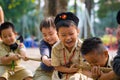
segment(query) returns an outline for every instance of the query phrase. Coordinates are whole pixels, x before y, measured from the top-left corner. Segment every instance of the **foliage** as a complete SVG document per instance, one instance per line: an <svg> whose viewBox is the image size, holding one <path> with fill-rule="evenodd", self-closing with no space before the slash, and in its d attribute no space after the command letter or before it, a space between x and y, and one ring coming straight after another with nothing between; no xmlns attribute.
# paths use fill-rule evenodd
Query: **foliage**
<svg viewBox="0 0 120 80"><path fill-rule="evenodd" d="M96 30L97 33L95 34L99 35L97 34L101 35L102 33L106 33L104 32L106 27L116 28L117 26L116 15L119 9L120 5L119 6L120 2L119 0L98 0L100 1L96 4L99 5L99 10L97 12L97 16L99 20L99 22L95 22L94 26L99 29Z"/></svg>
<svg viewBox="0 0 120 80"><path fill-rule="evenodd" d="M25 14L29 12L28 11L32 10L34 7L34 5L33 4L35 0L0 0L0 3L3 8L5 16L6 21L7 20L10 20L16 22L16 20Z"/></svg>
<svg viewBox="0 0 120 80"><path fill-rule="evenodd" d="M100 9L98 11L98 16L99 18L103 18L106 17L109 12L115 12L119 10L120 4L119 6L120 2L117 0L101 0L99 1Z"/></svg>
<svg viewBox="0 0 120 80"><path fill-rule="evenodd" d="M36 7L37 6L35 2L37 0L0 0L0 4L2 7L4 11L5 17L5 21L8 21L13 22L17 31L18 32L24 36L28 34L31 35L37 35L37 34L36 30L40 30L38 29L35 28L40 26L37 24L39 24L38 21L40 22L40 20L38 20L40 14L38 14L42 12L38 12L41 10L37 10Z"/></svg>

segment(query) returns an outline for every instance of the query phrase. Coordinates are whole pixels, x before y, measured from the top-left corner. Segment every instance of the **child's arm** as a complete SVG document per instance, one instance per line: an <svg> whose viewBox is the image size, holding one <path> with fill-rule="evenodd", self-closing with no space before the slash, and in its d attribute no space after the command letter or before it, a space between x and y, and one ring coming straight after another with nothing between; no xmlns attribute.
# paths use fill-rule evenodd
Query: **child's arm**
<svg viewBox="0 0 120 80"><path fill-rule="evenodd" d="M51 58L49 58L45 55L43 56L42 57L42 62L48 66L51 66Z"/></svg>
<svg viewBox="0 0 120 80"><path fill-rule="evenodd" d="M113 80L116 76L114 72L112 71L108 72L110 73L102 73L100 77L97 79L102 80Z"/></svg>
<svg viewBox="0 0 120 80"><path fill-rule="evenodd" d="M25 61L29 60L26 55L26 51L22 50L20 50L20 55L19 56Z"/></svg>
<svg viewBox="0 0 120 80"><path fill-rule="evenodd" d="M49 45L47 44L42 40L40 42L40 46L39 47L40 51L41 59L44 64L48 66L51 66L51 58L49 58L51 54L50 51L51 53Z"/></svg>
<svg viewBox="0 0 120 80"><path fill-rule="evenodd" d="M111 71L107 73L103 73L100 69L100 67L95 66L91 69L92 75L92 77L99 80L111 80L115 78L116 76L114 72L112 71Z"/></svg>
<svg viewBox="0 0 120 80"><path fill-rule="evenodd" d="M76 68L72 67L73 68L68 68L64 66L56 66L55 69L61 72L66 73L75 73L80 69Z"/></svg>
<svg viewBox="0 0 120 80"><path fill-rule="evenodd" d="M19 46L19 50L20 48L19 53L20 55L19 56L25 61L29 60L26 55L26 48L25 48L23 43L20 43Z"/></svg>

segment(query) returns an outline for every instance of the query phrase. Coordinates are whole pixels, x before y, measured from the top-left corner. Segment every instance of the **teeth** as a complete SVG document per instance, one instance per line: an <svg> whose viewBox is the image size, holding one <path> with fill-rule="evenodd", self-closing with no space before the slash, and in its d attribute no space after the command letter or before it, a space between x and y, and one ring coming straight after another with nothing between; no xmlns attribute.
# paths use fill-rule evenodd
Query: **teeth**
<svg viewBox="0 0 120 80"><path fill-rule="evenodd" d="M67 43L72 42L72 40L68 40L68 41L65 42Z"/></svg>

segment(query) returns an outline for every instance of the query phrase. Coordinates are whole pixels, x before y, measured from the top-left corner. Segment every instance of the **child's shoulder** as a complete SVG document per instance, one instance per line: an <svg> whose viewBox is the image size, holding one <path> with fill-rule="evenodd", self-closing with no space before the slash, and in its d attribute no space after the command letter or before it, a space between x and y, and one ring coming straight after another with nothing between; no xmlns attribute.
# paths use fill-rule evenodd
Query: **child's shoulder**
<svg viewBox="0 0 120 80"><path fill-rule="evenodd" d="M64 45L63 45L61 41L56 42L53 46L53 48L60 49L62 49Z"/></svg>
<svg viewBox="0 0 120 80"><path fill-rule="evenodd" d="M78 41L81 45L83 42L83 40L79 38L78 37Z"/></svg>
<svg viewBox="0 0 120 80"><path fill-rule="evenodd" d="M78 47L82 47L81 46L83 42L81 39L78 39L77 43Z"/></svg>
<svg viewBox="0 0 120 80"><path fill-rule="evenodd" d="M2 42L4 41L0 41L0 47L2 47L6 45Z"/></svg>
<svg viewBox="0 0 120 80"><path fill-rule="evenodd" d="M1 40L0 42L0 47L1 49L3 44Z"/></svg>
<svg viewBox="0 0 120 80"><path fill-rule="evenodd" d="M8 51L9 51L9 46L5 45L2 40L1 42L0 40L0 51L3 52L3 50Z"/></svg>

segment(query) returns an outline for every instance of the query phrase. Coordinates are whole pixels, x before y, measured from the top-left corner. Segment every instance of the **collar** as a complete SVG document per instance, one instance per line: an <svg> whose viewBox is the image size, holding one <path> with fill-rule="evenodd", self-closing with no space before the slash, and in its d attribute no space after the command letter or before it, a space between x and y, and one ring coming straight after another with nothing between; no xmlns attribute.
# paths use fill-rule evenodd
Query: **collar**
<svg viewBox="0 0 120 80"><path fill-rule="evenodd" d="M80 50L82 42L82 40L78 39L77 39L73 48L73 49L76 48L76 50ZM59 50L63 50L65 48L64 44L60 41L58 41L54 46Z"/></svg>
<svg viewBox="0 0 120 80"><path fill-rule="evenodd" d="M109 53L108 55L108 59L106 63L105 67L112 67L114 57L118 54L116 53Z"/></svg>

